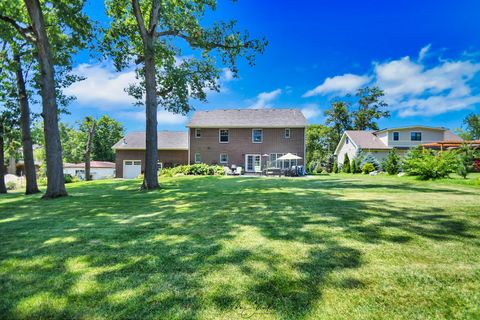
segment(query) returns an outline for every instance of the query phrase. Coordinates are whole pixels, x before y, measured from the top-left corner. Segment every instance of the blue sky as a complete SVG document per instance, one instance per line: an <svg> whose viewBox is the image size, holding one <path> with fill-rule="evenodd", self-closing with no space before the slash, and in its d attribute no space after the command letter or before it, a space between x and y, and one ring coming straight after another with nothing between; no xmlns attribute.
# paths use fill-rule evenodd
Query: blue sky
<svg viewBox="0 0 480 320"><path fill-rule="evenodd" d="M323 113L332 98L343 95L365 85L380 85L385 91L392 117L381 121L381 127L415 124L445 126L454 129L460 126L466 114L480 111L480 1L470 1L273 1L238 0L238 2L220 1L216 13L208 15L208 21L237 19L240 29L248 29L253 37L267 36L269 43L264 55L258 57L255 68L240 62L240 79L232 79L228 72L224 72L220 81L222 87L221 92L209 94L208 103L192 102L197 110L224 108L280 108L293 107L302 109L310 123L324 123ZM144 116L141 108L132 105L132 100L122 90L135 78L132 69L118 73L114 71L110 62L94 60L85 52L75 58L75 71L89 78L71 87L67 92L77 96L77 101L70 106L71 115L62 117L64 121L73 122L86 116L107 114L122 122L128 131L144 129ZM188 118L167 113L159 108L159 129L182 130ZM106 21L102 1L88 1L87 12L97 20Z"/></svg>

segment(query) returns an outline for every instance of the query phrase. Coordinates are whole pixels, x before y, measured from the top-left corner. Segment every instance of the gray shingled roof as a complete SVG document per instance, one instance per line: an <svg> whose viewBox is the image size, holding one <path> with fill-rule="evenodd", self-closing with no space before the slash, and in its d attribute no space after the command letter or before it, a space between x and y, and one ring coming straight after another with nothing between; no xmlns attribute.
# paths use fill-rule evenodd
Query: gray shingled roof
<svg viewBox="0 0 480 320"><path fill-rule="evenodd" d="M463 141L463 139L451 131L450 130L446 130L444 133L444 141Z"/></svg>
<svg viewBox="0 0 480 320"><path fill-rule="evenodd" d="M257 127L262 128L272 128L307 127L307 120L301 111L297 109L228 109L224 110L219 110L199 111L195 112L186 127L197 128L253 128Z"/></svg>
<svg viewBox="0 0 480 320"><path fill-rule="evenodd" d="M183 131L157 131L158 147L159 150L188 150L188 133ZM117 142L112 148L115 149L122 149L127 150L129 149L142 150L146 149L146 139L145 132L131 132Z"/></svg>
<svg viewBox="0 0 480 320"><path fill-rule="evenodd" d="M347 129L346 133L355 144L359 147L365 149L391 149L383 143L377 136L373 134L373 131L348 130Z"/></svg>

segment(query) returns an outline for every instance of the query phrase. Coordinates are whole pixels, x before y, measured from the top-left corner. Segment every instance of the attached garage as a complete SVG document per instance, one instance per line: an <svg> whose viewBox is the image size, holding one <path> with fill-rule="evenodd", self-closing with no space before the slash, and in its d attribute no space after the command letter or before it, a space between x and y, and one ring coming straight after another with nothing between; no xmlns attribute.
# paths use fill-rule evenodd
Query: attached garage
<svg viewBox="0 0 480 320"><path fill-rule="evenodd" d="M134 179L144 172L145 164L145 149L146 141L145 132L133 132L128 134L112 147L115 151L116 159L115 163L116 169L116 178ZM159 168L188 164L188 136L187 132L175 131L160 131L157 133L158 145L158 164Z"/></svg>
<svg viewBox="0 0 480 320"><path fill-rule="evenodd" d="M127 179L131 179L136 178L141 174L142 170L141 171L142 165L142 161L138 160L124 160L123 163L124 163L123 168L123 178Z"/></svg>

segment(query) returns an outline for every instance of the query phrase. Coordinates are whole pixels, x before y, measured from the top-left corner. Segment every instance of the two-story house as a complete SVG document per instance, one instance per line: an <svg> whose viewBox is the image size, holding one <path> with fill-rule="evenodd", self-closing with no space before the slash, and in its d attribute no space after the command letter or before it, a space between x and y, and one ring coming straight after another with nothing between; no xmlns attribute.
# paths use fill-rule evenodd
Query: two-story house
<svg viewBox="0 0 480 320"><path fill-rule="evenodd" d="M345 131L335 151L339 164L343 165L345 156L347 153L350 160L354 158L359 148L365 152L369 152L381 163L387 155L390 149L395 148L400 155L404 155L411 147L443 141L462 141L462 139L447 129L442 127L416 126L407 126L373 131L367 131L349 130Z"/></svg>
<svg viewBox="0 0 480 320"><path fill-rule="evenodd" d="M306 118L299 109L227 109L229 110L196 111L187 125L188 131L158 131L158 168L186 164L202 163L242 167L245 172L257 172L266 167L288 168L293 165L303 165L305 157L305 132L307 124ZM113 146L116 154L116 178L134 178L143 173L145 164L145 132L131 132ZM287 153L291 153L300 156L302 160L276 160Z"/></svg>
<svg viewBox="0 0 480 320"><path fill-rule="evenodd" d="M292 165L303 165L305 157L305 133L307 122L301 111L297 109L229 109L225 110L199 111L194 113L187 126L189 130L189 163L203 163L229 166L234 165L243 167L246 172L256 172L267 166L286 168ZM287 153L297 154L303 160L279 161L275 160Z"/></svg>

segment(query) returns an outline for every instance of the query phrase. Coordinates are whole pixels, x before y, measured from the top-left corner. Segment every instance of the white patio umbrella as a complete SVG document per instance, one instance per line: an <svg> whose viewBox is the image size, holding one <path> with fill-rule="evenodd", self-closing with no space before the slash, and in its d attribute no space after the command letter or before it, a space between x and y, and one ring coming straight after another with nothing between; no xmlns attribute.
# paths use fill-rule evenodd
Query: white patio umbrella
<svg viewBox="0 0 480 320"><path fill-rule="evenodd" d="M298 156L291 153L288 153L276 159L277 160L299 160L304 158Z"/></svg>

